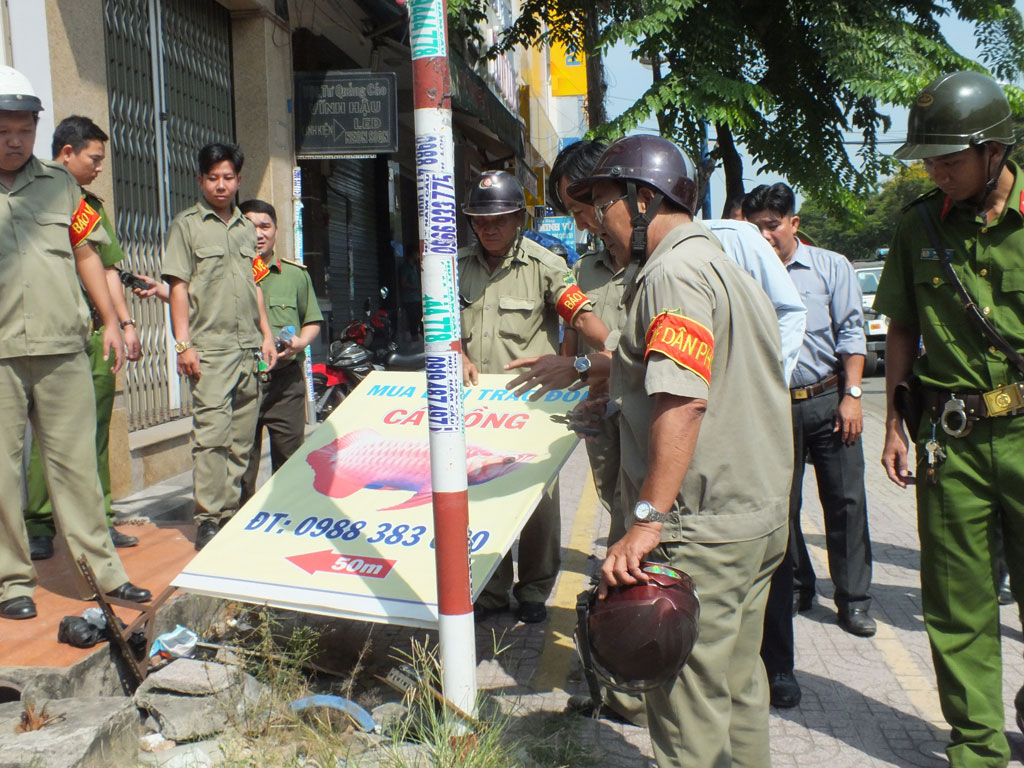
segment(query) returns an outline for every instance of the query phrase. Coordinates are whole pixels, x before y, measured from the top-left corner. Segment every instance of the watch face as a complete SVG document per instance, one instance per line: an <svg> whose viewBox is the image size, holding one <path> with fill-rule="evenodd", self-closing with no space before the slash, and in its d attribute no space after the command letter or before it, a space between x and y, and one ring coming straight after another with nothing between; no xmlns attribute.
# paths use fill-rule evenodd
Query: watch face
<svg viewBox="0 0 1024 768"><path fill-rule="evenodd" d="M650 503L642 501L638 502L634 510L634 518L640 521L644 521L651 517L655 510L653 506Z"/></svg>
<svg viewBox="0 0 1024 768"><path fill-rule="evenodd" d="M862 388L858 386L850 386L847 391L848 394L855 398L860 398L862 395Z"/></svg>
<svg viewBox="0 0 1024 768"><path fill-rule="evenodd" d="M580 356L575 359L573 366L576 370L581 373L588 371L591 367L592 363L586 356Z"/></svg>

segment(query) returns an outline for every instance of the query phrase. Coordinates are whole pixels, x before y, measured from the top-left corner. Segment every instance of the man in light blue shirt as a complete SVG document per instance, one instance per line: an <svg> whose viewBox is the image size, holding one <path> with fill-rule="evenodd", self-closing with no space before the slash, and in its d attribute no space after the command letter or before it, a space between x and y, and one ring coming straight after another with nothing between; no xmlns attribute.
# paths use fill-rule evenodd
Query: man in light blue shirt
<svg viewBox="0 0 1024 768"><path fill-rule="evenodd" d="M790 381L803 345L806 321L806 311L796 287L776 254L754 226L748 222L729 219L712 219L701 222L712 231L728 255L761 286L771 301L777 315L781 339L785 381Z"/></svg>
<svg viewBox="0 0 1024 768"><path fill-rule="evenodd" d="M773 577L766 615L762 654L768 674L773 706L792 707L800 701L800 689L793 672L792 613L812 608L815 578L800 528L804 459L809 455L815 469L825 520L826 544L840 626L852 634L865 637L874 635L877 625L868 613L870 603L871 557L864 483L864 461L860 435L862 430L861 381L866 350L860 288L851 264L840 254L802 243L797 237L800 216L795 215L795 195L785 183L758 186L743 200L744 217L758 228L787 271L807 311L805 336L790 382L794 434L795 462L790 501L790 553Z"/></svg>

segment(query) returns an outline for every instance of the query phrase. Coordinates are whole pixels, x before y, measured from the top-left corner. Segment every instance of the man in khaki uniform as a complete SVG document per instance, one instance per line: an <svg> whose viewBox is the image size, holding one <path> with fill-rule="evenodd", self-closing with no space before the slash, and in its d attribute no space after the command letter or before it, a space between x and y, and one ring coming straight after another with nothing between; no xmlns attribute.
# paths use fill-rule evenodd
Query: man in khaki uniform
<svg viewBox="0 0 1024 768"><path fill-rule="evenodd" d="M261 383L262 395L253 447L242 483L241 504L245 503L255 491L261 455L263 428L267 429L270 438L272 471L276 472L302 444L305 434L307 390L304 364L306 347L318 337L323 319L310 277L304 265L280 257L276 250L277 220L276 211L270 203L256 199L243 202L239 209L256 227L259 256L269 270L259 284L264 296L268 319L275 339L279 339L283 329L289 326L299 330L284 343L279 343L277 364L267 374L268 381Z"/></svg>
<svg viewBox="0 0 1024 768"><path fill-rule="evenodd" d="M0 442L0 617L25 620L37 614L32 596L36 583L20 501L21 461L26 422L29 418L39 445L58 525L74 559L84 555L93 567L100 587L111 596L138 602L150 600L150 592L130 584L107 532L97 468L94 431L82 425L95 425L96 408L85 346L89 331L88 312L79 283L79 279L104 322L103 352L116 372L123 360L123 342L99 258L93 245L109 242L96 213L83 199L78 184L63 166L32 157L40 102L27 79L13 68L0 67L0 278L0 409L5 419Z"/></svg>
<svg viewBox="0 0 1024 768"><path fill-rule="evenodd" d="M593 302L594 312L611 331L617 331L626 316L621 300L625 286L627 260L621 262L615 259L607 249L600 247L595 251L585 254L572 266L579 287ZM557 213L573 215L577 227L598 234L592 207L575 200L566 193L568 184L588 175L608 145L600 142L583 140L570 145L559 153L548 179L548 202ZM618 408L613 404L595 426L601 433L585 442L599 499L612 516L607 543L612 544L625 533L621 515L614 512L614 500L619 468ZM574 359L574 365L583 368L589 384L593 381L589 356L604 350L583 341L571 328L564 331L562 354ZM588 397L593 398L598 394L592 387ZM585 363L581 356L589 357Z"/></svg>
<svg viewBox="0 0 1024 768"><path fill-rule="evenodd" d="M130 316L116 265L126 257L100 198L85 188L99 176L105 156L105 143L109 137L89 118L75 115L62 120L55 129L52 144L52 159L64 165L80 185L86 202L100 216L100 224L110 240L108 244L97 246L113 305L124 339L128 360L137 362L141 357L141 347L134 320ZM100 480L108 526L115 547L131 547L138 544L138 538L121 533L113 525L115 515L111 501L109 457L109 427L115 396L116 378L103 356L103 328L97 315L87 345L97 409L96 450ZM31 559L37 560L53 557L54 522L38 444L33 440L27 479L27 499L25 517L29 538Z"/></svg>
<svg viewBox="0 0 1024 768"><path fill-rule="evenodd" d="M791 450L763 451L765 442L776 444L790 434L788 393L783 379L779 330L770 300L717 245L709 230L691 219L697 201L693 167L674 144L656 136L633 136L611 144L589 178L569 185L569 195L593 206L603 240L615 256L631 255L641 266L623 296L628 311L612 361L611 398L621 400L620 443L622 463L619 484L624 509L633 509L627 533L609 549L602 571L601 595L618 586L650 581L640 567L643 560L663 561L692 575L701 600L699 638L689 660L675 681L645 693L649 728L659 766L764 766L768 753L768 685L759 653L764 612L771 574L780 562L786 547ZM644 647L646 638L636 638L636 648Z"/></svg>
<svg viewBox="0 0 1024 768"><path fill-rule="evenodd" d="M477 372L502 373L505 365L515 359L556 353L559 316L587 338L595 341L608 335L604 324L593 314L591 301L580 290L564 262L538 244L520 235L525 221L525 198L517 179L505 172L486 172L473 184L463 211L469 218L480 243L460 250L458 262L465 383L477 383ZM519 582L513 591L519 604L517 617L521 622L540 622L546 618L545 602L557 577L560 560L560 513L557 481L545 494L521 533L519 555ZM513 576L512 558L508 553L478 599L474 611L478 621L506 609Z"/></svg>
<svg viewBox="0 0 1024 768"><path fill-rule="evenodd" d="M259 408L258 352L271 367L276 360L275 346L258 281L267 274L267 268L258 258L256 230L234 203L245 156L237 146L212 143L198 152L199 183L204 199L176 217L169 231L162 270L163 279L170 284L170 310L176 346L178 373L188 376L193 402L194 515L198 525L194 548L200 551L239 508L242 480L252 448Z"/></svg>

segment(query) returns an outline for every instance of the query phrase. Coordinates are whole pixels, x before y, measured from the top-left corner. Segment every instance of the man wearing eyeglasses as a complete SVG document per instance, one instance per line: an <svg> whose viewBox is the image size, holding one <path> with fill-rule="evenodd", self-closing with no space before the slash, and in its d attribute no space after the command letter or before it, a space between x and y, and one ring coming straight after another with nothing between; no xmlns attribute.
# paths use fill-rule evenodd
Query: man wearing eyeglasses
<svg viewBox="0 0 1024 768"><path fill-rule="evenodd" d="M580 289L564 261L535 242L521 236L525 221L525 197L517 179L506 172L485 172L471 187L463 209L479 242L460 251L458 261L465 385L477 384L479 373L503 373L505 364L519 358L557 353L559 317L597 349L602 349L607 327L593 312L593 303ZM560 561L560 514L557 482L544 496L520 536L519 579L513 591L518 604L517 619L530 623L543 621L547 615L545 604L557 577ZM513 581L512 556L507 554L473 607L478 621L509 609L508 591Z"/></svg>
<svg viewBox="0 0 1024 768"><path fill-rule="evenodd" d="M711 232L693 219L697 196L694 166L675 144L658 136L642 135L621 138L607 149L589 175L567 186L569 196L595 209L600 235L612 256L638 264L635 276L627 282L623 296L626 313L613 354L610 397L621 404L619 498L628 515L626 533L607 550L597 597L607 597L609 590L651 582L644 561L663 562L692 576L700 596L699 637L681 673L643 694L652 745L659 766L764 766L768 751L768 686L759 652L769 580L785 552L791 455L788 450L789 413L777 319L767 296L719 246ZM646 640L654 658L659 644L649 636ZM774 442L775 450L763 450L766 441Z"/></svg>

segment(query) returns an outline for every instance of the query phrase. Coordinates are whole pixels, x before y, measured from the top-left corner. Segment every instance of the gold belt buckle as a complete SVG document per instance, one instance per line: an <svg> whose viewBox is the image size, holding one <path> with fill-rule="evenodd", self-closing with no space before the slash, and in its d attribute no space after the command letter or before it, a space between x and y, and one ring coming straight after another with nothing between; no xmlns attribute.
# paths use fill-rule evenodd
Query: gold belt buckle
<svg viewBox="0 0 1024 768"><path fill-rule="evenodd" d="M997 417L1024 406L1024 397L1021 393L1019 384L1013 383L982 394L987 408L988 416Z"/></svg>
<svg viewBox="0 0 1024 768"><path fill-rule="evenodd" d="M806 387L792 391L792 399L796 401L805 400L810 397L810 388Z"/></svg>

